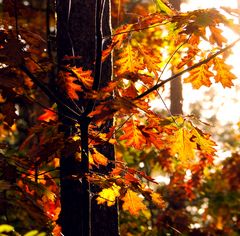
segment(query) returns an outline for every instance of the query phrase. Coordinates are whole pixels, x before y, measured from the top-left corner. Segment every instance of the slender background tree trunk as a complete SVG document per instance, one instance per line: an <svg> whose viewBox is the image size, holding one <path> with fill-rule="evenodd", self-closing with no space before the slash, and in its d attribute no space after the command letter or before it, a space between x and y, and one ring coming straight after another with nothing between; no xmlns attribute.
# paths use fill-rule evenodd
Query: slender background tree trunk
<svg viewBox="0 0 240 236"><path fill-rule="evenodd" d="M69 178L70 175L81 176L86 172L85 168L82 164L75 160L74 154L69 149L69 153L61 157L60 170L61 174L61 207L60 222L64 236L86 236L90 235L95 236L113 236L118 235L118 212L117 205L110 207L96 204L94 193L99 191L99 187L91 185L90 187L83 181L77 179ZM104 3L103 8L102 36L111 35L110 12L110 0L103 1L95 0L57 0L57 43L58 61L59 65L64 64L63 59L66 55L75 57L71 62L73 65L94 71L94 64L96 60L99 40L96 36L98 29L96 27L99 19L95 17L100 14L96 10L96 2L100 3ZM99 78L99 89L111 80L112 70L111 57L107 61L103 63L101 76ZM85 142L84 148L87 153L88 133L88 123L89 121L86 117L81 122L82 149ZM98 147L99 151L112 160L114 160L114 149L112 145L107 144ZM71 132L71 126L74 130L73 124L62 118L63 125L70 127L64 130L67 137ZM90 104L86 101L79 101L78 105L87 110L85 104ZM110 170L112 166L106 168L101 168L96 171L105 172ZM111 119L104 128L105 131L113 124ZM71 106L71 101L64 102ZM104 40L104 45L108 42ZM65 114L67 113L60 107Z"/></svg>
<svg viewBox="0 0 240 236"><path fill-rule="evenodd" d="M170 106L170 110L173 115L182 114L183 114L182 107L183 98L182 91L182 85L181 78L177 78L177 79L171 81L170 84L170 102L171 102ZM181 0L171 0L169 1L176 10L180 10L180 8ZM174 71L173 72L174 74Z"/></svg>

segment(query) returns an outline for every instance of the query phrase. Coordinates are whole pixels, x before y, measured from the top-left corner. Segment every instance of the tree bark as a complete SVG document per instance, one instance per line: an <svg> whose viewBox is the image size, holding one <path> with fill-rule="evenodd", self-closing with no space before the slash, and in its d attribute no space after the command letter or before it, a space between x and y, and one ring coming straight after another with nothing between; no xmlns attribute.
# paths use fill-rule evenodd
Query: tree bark
<svg viewBox="0 0 240 236"><path fill-rule="evenodd" d="M77 162L73 154L61 157L60 169L61 181L61 211L59 223L61 224L63 236L86 236L90 235L95 236L118 236L118 212L117 205L110 207L96 204L94 193L99 191L99 187L92 185L90 187L84 178L78 179L69 178L71 175L82 176L87 172L86 165L88 165L87 157L88 147L88 125L90 121L87 117L87 113L92 109L89 105L89 101L79 101L78 105L83 107L85 110L80 123L81 133L81 149L86 151L82 155L82 159L86 160L85 164ZM110 0L100 1L102 0L57 0L57 42L58 64L63 65L65 56L74 56L74 60L71 60L71 64L93 71L93 75L97 73L96 59L99 54L99 43L102 43L104 48L108 42L103 41L97 37L99 14L96 3L100 4L104 2L102 25L102 36L111 35L110 12ZM102 65L100 76L95 76L95 80L98 79L95 84L99 84L95 89L99 89L107 84L111 80L112 72L111 56ZM99 151L111 160L114 160L114 147L109 144L98 146ZM74 129L73 125L67 120L61 117L62 123L70 128L64 130L67 137L71 133L71 129ZM106 168L102 168L95 170L104 173L108 172L113 166L109 166ZM109 120L104 129L106 132L112 124L112 120ZM76 119L72 114L67 114L66 109L60 107L62 113L64 112L69 116ZM71 106L71 101L64 101L69 106ZM88 104L88 108L83 104Z"/></svg>
<svg viewBox="0 0 240 236"><path fill-rule="evenodd" d="M171 114L176 115L183 114L182 105L183 100L182 89L182 85L181 78L177 78L177 79L171 81L170 84L170 108ZM181 0L170 0L169 2L171 3L174 9L179 10L180 10L180 6ZM174 71L173 72L174 74Z"/></svg>

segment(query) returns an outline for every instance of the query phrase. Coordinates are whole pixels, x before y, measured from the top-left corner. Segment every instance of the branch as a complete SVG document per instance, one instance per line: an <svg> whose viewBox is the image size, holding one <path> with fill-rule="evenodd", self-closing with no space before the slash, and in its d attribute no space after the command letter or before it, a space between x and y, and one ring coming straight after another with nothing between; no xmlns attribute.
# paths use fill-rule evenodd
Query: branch
<svg viewBox="0 0 240 236"><path fill-rule="evenodd" d="M96 57L95 68L95 72L94 81L92 89L97 91L99 88L100 83L101 79L102 67L102 41L103 37L102 32L102 24L103 12L105 1L106 0L97 0L96 3L96 12L97 10L96 17Z"/></svg>
<svg viewBox="0 0 240 236"><path fill-rule="evenodd" d="M78 117L82 116L79 114L74 110L65 104L56 96L55 95L52 91L34 76L25 65L21 65L20 68L39 88L53 101L69 110L70 112L74 114Z"/></svg>
<svg viewBox="0 0 240 236"><path fill-rule="evenodd" d="M230 49L237 43L240 41L240 38L239 38L232 43L224 48L223 48L217 52L213 54L206 59L201 61L186 69L176 74L161 82L157 84L141 94L134 98L133 101L140 99L146 96L152 92L156 90L168 82L173 80L179 77L185 73L190 71L202 65L207 63L211 60L215 58L217 56Z"/></svg>
<svg viewBox="0 0 240 236"><path fill-rule="evenodd" d="M146 27L140 28L135 28L130 30L124 31L117 33L109 35L104 36L103 39L107 39L112 37L124 34L128 34L132 32L140 32L140 31L149 29L157 27L163 25L165 25L170 22L165 22L163 23L156 23L152 25Z"/></svg>

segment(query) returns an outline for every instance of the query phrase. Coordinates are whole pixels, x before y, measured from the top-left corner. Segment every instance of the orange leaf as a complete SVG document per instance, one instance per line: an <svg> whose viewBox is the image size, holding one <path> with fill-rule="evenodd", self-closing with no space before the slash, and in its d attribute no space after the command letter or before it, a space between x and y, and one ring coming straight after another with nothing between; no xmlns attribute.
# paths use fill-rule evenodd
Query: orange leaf
<svg viewBox="0 0 240 236"><path fill-rule="evenodd" d="M68 95L70 98L78 100L79 98L78 94L76 93L78 92L82 92L83 90L81 86L82 85L76 84L73 82L77 80L78 79L70 75L70 73L67 73L66 76L64 76L66 90Z"/></svg>
<svg viewBox="0 0 240 236"><path fill-rule="evenodd" d="M156 148L161 149L163 148L163 142L160 135L152 129L144 128L142 131L143 134L147 141L147 142L151 144L152 142Z"/></svg>
<svg viewBox="0 0 240 236"><path fill-rule="evenodd" d="M216 143L210 139L210 135L208 134L203 133L201 130L195 127L194 126L191 132L193 136L192 139L192 141L196 142L198 151L199 150L201 150L202 153L204 153L212 155L216 152L215 148L212 147L217 145L216 144Z"/></svg>
<svg viewBox="0 0 240 236"><path fill-rule="evenodd" d="M230 71L232 68L231 66L226 64L223 59L216 57L214 60L214 71L215 69L217 73L215 77L214 78L216 82L220 82L224 88L227 87L231 87L233 85L232 80L236 79L236 76Z"/></svg>
<svg viewBox="0 0 240 236"><path fill-rule="evenodd" d="M139 211L144 210L146 210L146 206L143 204L142 200L138 195L137 193L132 191L133 190L128 189L125 195L122 199L124 202L122 208L123 206L123 210L128 211L133 215L139 215Z"/></svg>
<svg viewBox="0 0 240 236"><path fill-rule="evenodd" d="M125 144L127 145L125 146L132 146L137 149L143 149L144 144L146 144L146 140L141 131L138 129L136 121L132 120L128 122L127 122L124 127L123 130L125 134L121 136L120 136L119 140L127 140Z"/></svg>
<svg viewBox="0 0 240 236"><path fill-rule="evenodd" d="M140 69L144 69L144 67L142 64L142 62L139 57L138 52L135 48L134 49L130 43L128 43L124 51L119 55L120 59L117 60L116 63L119 67L117 74L120 75L127 73L135 73Z"/></svg>
<svg viewBox="0 0 240 236"><path fill-rule="evenodd" d="M135 178L133 174L127 173L126 173L124 177L126 185L127 184L128 185L132 183L139 183L139 179L136 178L136 176Z"/></svg>
<svg viewBox="0 0 240 236"><path fill-rule="evenodd" d="M93 160L95 165L97 166L101 165L106 166L108 164L108 160L104 155L99 152L94 148L91 150L91 156Z"/></svg>
<svg viewBox="0 0 240 236"><path fill-rule="evenodd" d="M134 83L130 83L130 86L123 90L122 89L121 95L125 97L134 98L138 95L138 94L137 90L133 84Z"/></svg>
<svg viewBox="0 0 240 236"><path fill-rule="evenodd" d="M91 89L93 84L94 79L93 78L91 75L92 73L93 72L89 70L83 71L82 67L76 68L78 67L74 67L70 69L75 73L75 74L77 77L87 89Z"/></svg>
<svg viewBox="0 0 240 236"><path fill-rule="evenodd" d="M122 45L123 41L127 38L128 38L128 31L130 31L133 25L131 24L126 24L121 26L115 31L114 36L112 39L112 44L117 46L115 47L119 49Z"/></svg>
<svg viewBox="0 0 240 236"><path fill-rule="evenodd" d="M153 202L157 207L161 208L165 207L165 203L160 194L156 193L152 192L154 193L151 193L151 197Z"/></svg>
<svg viewBox="0 0 240 236"><path fill-rule="evenodd" d="M139 46L139 50L140 52L143 56L143 60L145 64L145 65L149 72L153 72L156 77L158 77L158 73L161 69L161 64L160 66L161 60L161 59L158 55L154 54L152 50L148 49L147 48L140 45Z"/></svg>
<svg viewBox="0 0 240 236"><path fill-rule="evenodd" d="M47 109L44 109L44 113L37 118L38 120L43 121L49 122L51 120L55 121L57 118L57 117L56 113L51 110Z"/></svg>
<svg viewBox="0 0 240 236"><path fill-rule="evenodd" d="M215 43L216 42L218 46L222 47L222 43L226 43L227 41L227 39L221 35L222 31L222 30L213 26L209 26L211 32L211 36L210 36L209 40L211 43Z"/></svg>
<svg viewBox="0 0 240 236"><path fill-rule="evenodd" d="M198 89L203 85L208 87L212 84L210 80L210 76L211 77L215 75L210 71L209 70L209 66L206 64L204 64L190 71L190 73L189 77L185 78L184 81L186 83L192 83L193 88Z"/></svg>

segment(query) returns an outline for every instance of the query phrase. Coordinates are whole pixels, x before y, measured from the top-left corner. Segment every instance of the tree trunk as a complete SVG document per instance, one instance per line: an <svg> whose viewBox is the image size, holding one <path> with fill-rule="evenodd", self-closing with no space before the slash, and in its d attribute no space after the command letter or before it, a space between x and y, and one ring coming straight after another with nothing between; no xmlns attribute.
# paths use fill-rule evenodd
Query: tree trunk
<svg viewBox="0 0 240 236"><path fill-rule="evenodd" d="M183 114L182 107L183 96L182 93L182 85L181 78L177 78L177 79L171 81L170 84L170 102L171 100L170 108L171 114L175 115L179 114ZM174 9L179 10L180 10L180 6L181 0L170 0L169 2L171 3ZM173 72L174 74L174 71Z"/></svg>
<svg viewBox="0 0 240 236"><path fill-rule="evenodd" d="M98 187L91 185L90 187L85 178L79 179L68 178L71 175L82 176L87 172L88 164L88 128L89 120L86 116L90 110L83 106L87 103L89 109L89 102L79 101L78 105L83 107L85 110L80 123L81 135L81 150L85 151L82 155L82 159L85 163L76 161L73 154L63 156L60 163L61 187L61 211L59 223L62 225L62 232L64 236L108 236L118 236L118 212L117 205L110 207L96 204L95 197L89 194L99 191ZM100 25L98 21L100 15L98 10L102 3L104 3L102 25L102 36L111 35L110 12L110 0L100 1L102 0L57 0L57 41L58 65L64 64L63 60L64 56L73 56L72 64L87 69L94 71L95 77L95 90L99 89L111 80L112 72L111 57L103 63L100 75L97 67L97 58L99 55L99 47L102 43L102 37L100 40L98 34ZM109 144L98 147L99 151L111 160L114 160L114 147ZM64 125L70 127L64 130L67 137L71 133L71 129L74 129L73 124L62 117L61 119ZM101 168L96 171L105 173L110 170L112 166L105 168ZM109 120L108 124L103 128L107 131L112 124L112 120ZM69 116L74 117L61 106L61 113L65 112ZM71 106L71 101L64 101L69 106ZM104 42L103 48L105 47L108 42Z"/></svg>

